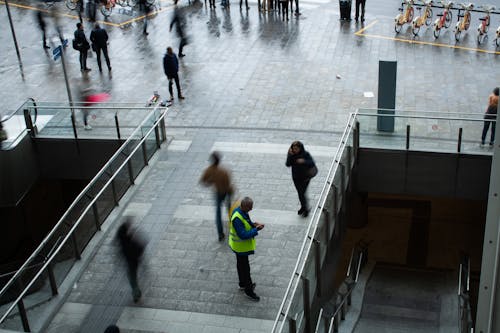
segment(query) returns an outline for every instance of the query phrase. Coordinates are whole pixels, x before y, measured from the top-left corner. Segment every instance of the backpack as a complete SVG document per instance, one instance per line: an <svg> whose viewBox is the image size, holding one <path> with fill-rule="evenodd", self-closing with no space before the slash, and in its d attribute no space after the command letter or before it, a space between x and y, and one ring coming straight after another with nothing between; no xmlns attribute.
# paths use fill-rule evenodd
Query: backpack
<svg viewBox="0 0 500 333"><path fill-rule="evenodd" d="M72 45L73 49L78 50L76 51L80 51L83 45L80 43L78 43L76 39L73 39L72 41Z"/></svg>

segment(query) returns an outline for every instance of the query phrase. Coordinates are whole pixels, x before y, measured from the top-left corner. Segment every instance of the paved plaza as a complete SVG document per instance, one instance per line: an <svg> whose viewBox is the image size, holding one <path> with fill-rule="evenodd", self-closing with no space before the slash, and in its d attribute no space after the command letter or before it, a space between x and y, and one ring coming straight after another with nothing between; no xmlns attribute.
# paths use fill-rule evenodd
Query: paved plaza
<svg viewBox="0 0 500 333"><path fill-rule="evenodd" d="M48 326L47 332L102 332L107 325L115 322L125 332L234 332L245 333L270 331L293 270L309 220L297 216L298 200L285 159L291 141L302 140L317 162L319 173L308 188L311 205L317 200L349 113L359 108L372 108L377 106L378 63L381 59L398 61L397 108L415 110L483 113L492 88L499 85L500 50L493 45L494 31L500 24L500 15L493 15L488 43L477 47L476 34L479 14L474 13L471 28L460 43L455 43L451 30L442 33L439 40L434 40L431 30L423 28L416 39L405 26L399 36L394 34L394 17L398 12L398 0L367 0L366 22L340 22L338 0L300 0L301 15L283 22L276 12L258 13L256 0L249 1L250 9L240 11L238 2L232 1L230 9L222 9L220 5L212 12L204 2L187 3L181 0L186 11L190 41L180 62L180 78L185 100L175 100L167 115L167 135L169 139L108 221L94 248L87 253L88 262L66 297L60 296L61 308ZM176 53L179 42L174 32L168 32L174 4L162 0L160 11L150 19L148 37L142 35L142 21L116 11L107 21L100 22L110 36L111 73L98 71L95 56L86 61L92 70L87 74L80 73L77 52L68 47L66 57L72 93L84 81L99 91L110 92L112 102L144 103L156 89L164 97L168 96L167 81L162 69L162 58L167 46L173 46ZM47 10L44 4L17 1L10 6L23 65L24 82L21 77L11 32L6 22L0 34L0 80L1 115L14 110L29 97L44 101L67 102L67 95L60 60L54 61L42 48L41 36L34 19L34 7ZM261 302L252 302L238 290L235 258L225 243L219 243L214 222L213 195L210 190L199 185L198 180L212 150L222 151L224 165L231 169L239 197L251 196L255 202L251 217L267 225L258 237L256 255L251 258L252 275ZM115 230L124 216L134 216L134 225L150 239L139 275L144 298L134 305L114 236ZM77 19L61 2L53 6L65 15L61 19L65 36L71 40ZM88 135L105 125L96 110L96 117L89 122L95 128ZM5 5L0 2L0 21L8 22ZM84 26L88 37L92 24L85 21ZM19 329L20 323L12 321L9 327ZM50 34L54 36L54 27L49 23Z"/></svg>

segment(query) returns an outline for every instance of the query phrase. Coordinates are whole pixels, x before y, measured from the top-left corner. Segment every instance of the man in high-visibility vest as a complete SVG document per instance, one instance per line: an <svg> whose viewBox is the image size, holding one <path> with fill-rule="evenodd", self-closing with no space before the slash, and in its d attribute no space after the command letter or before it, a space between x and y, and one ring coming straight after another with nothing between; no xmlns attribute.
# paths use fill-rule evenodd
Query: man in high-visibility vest
<svg viewBox="0 0 500 333"><path fill-rule="evenodd" d="M260 297L255 292L255 283L253 283L251 278L249 260L248 256L255 253L256 243L254 237L258 235L258 231L264 228L264 225L256 222L252 222L248 213L253 209L253 199L246 197L241 200L241 204L232 213L229 226L229 237L228 244L236 255L237 265L237 269L239 280L239 289L245 292L246 296L255 301L259 301Z"/></svg>

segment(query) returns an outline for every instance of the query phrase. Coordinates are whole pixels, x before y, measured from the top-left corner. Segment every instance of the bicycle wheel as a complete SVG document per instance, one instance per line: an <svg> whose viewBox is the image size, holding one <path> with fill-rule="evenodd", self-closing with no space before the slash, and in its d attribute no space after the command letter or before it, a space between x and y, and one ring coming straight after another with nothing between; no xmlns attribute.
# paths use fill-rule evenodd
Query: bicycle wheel
<svg viewBox="0 0 500 333"><path fill-rule="evenodd" d="M453 15L452 15L451 11L447 11L447 12L444 24L445 28L449 28L451 24Z"/></svg>
<svg viewBox="0 0 500 333"><path fill-rule="evenodd" d="M77 1L73 0L66 0L65 3L68 9L73 10L75 10L77 6Z"/></svg>
<svg viewBox="0 0 500 333"><path fill-rule="evenodd" d="M484 36L480 33L478 33L477 38L477 43L480 44L481 44L483 37Z"/></svg>
<svg viewBox="0 0 500 333"><path fill-rule="evenodd" d="M395 24L395 32L398 33L402 30L402 25L397 22Z"/></svg>
<svg viewBox="0 0 500 333"><path fill-rule="evenodd" d="M406 22L411 22L413 20L414 12L413 8L412 6L409 10L409 12L408 21Z"/></svg>
<svg viewBox="0 0 500 333"><path fill-rule="evenodd" d="M137 5L137 1L135 0L127 0L128 5L133 8L134 7Z"/></svg>
<svg viewBox="0 0 500 333"><path fill-rule="evenodd" d="M122 7L126 7L127 5L127 0L117 0L116 3Z"/></svg>
<svg viewBox="0 0 500 333"><path fill-rule="evenodd" d="M456 29L455 32L455 38L456 42L459 42L460 41L461 31L460 29Z"/></svg>
<svg viewBox="0 0 500 333"><path fill-rule="evenodd" d="M102 15L106 17L106 18L110 16L112 12L113 7L111 5L107 6L109 5L102 5L101 7L101 11Z"/></svg>
<svg viewBox="0 0 500 333"><path fill-rule="evenodd" d="M500 38L497 37L495 40L496 47L499 47L500 45Z"/></svg>
<svg viewBox="0 0 500 333"><path fill-rule="evenodd" d="M425 23L426 26L428 26L432 23L432 19L433 13L431 8L427 8L426 11L427 11L427 15Z"/></svg>
<svg viewBox="0 0 500 333"><path fill-rule="evenodd" d="M468 30L470 26L471 17L470 13L468 16L467 14L467 17L465 21L465 25L464 26L465 30Z"/></svg>
<svg viewBox="0 0 500 333"><path fill-rule="evenodd" d="M437 39L439 37L440 33L440 29L439 29L436 27L435 26L433 33L434 37Z"/></svg>
<svg viewBox="0 0 500 333"><path fill-rule="evenodd" d="M146 3L151 6L155 4L156 0L146 0Z"/></svg>
<svg viewBox="0 0 500 333"><path fill-rule="evenodd" d="M418 35L420 28L420 27L417 22L414 21L412 24L412 31L414 36L418 36Z"/></svg>

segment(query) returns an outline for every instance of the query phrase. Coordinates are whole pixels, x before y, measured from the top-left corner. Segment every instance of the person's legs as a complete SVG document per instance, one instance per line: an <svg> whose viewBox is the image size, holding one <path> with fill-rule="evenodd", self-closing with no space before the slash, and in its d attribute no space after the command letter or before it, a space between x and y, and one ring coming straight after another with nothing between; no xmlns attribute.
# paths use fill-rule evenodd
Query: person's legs
<svg viewBox="0 0 500 333"><path fill-rule="evenodd" d="M43 38L43 47L46 48L51 48L47 45L46 40L46 30L44 29L42 30Z"/></svg>
<svg viewBox="0 0 500 333"><path fill-rule="evenodd" d="M484 121L483 129L481 139L481 144L485 144L485 139L487 134L488 128L489 130L490 122L488 121Z"/></svg>
<svg viewBox="0 0 500 333"><path fill-rule="evenodd" d="M364 21L365 12L365 8L366 0L361 0L361 21Z"/></svg>
<svg viewBox="0 0 500 333"><path fill-rule="evenodd" d="M495 141L496 122L497 121L493 121L491 127L492 125L491 132L490 141L490 145L493 145Z"/></svg>
<svg viewBox="0 0 500 333"><path fill-rule="evenodd" d="M81 52L82 56L82 59L83 67L86 71L88 68L86 64L87 58L87 54L88 50L85 50Z"/></svg>
<svg viewBox="0 0 500 333"><path fill-rule="evenodd" d="M179 78L177 72L174 77L175 82L177 90L178 96L179 99L183 99L184 97L182 96L180 84Z"/></svg>
<svg viewBox="0 0 500 333"><path fill-rule="evenodd" d="M106 63L108 67L108 70L112 70L111 69L110 61L108 53L107 46L104 46L102 49L104 57L105 57Z"/></svg>
<svg viewBox="0 0 500 333"><path fill-rule="evenodd" d="M128 276L130 284L132 289L132 293L134 300L134 302L137 302L140 298L142 294L138 284L137 275L138 265L138 261L132 260L127 262L128 266Z"/></svg>
<svg viewBox="0 0 500 333"><path fill-rule="evenodd" d="M78 51L80 52L79 59L81 70L82 72L85 69L83 57L84 57L84 51Z"/></svg>
<svg viewBox="0 0 500 333"><path fill-rule="evenodd" d="M97 46L96 47L96 54L97 62L99 70L100 71L102 71L101 60L101 48Z"/></svg>
<svg viewBox="0 0 500 333"><path fill-rule="evenodd" d="M355 5L355 20L358 21L359 15L359 9L361 2L361 0L356 0Z"/></svg>
<svg viewBox="0 0 500 333"><path fill-rule="evenodd" d="M179 57L183 57L184 55L182 51L184 46L186 45L186 42L184 37L181 37L180 41L179 50Z"/></svg>
<svg viewBox="0 0 500 333"><path fill-rule="evenodd" d="M168 77L169 85L168 83L168 88L170 95L170 100L173 100L173 79L172 77Z"/></svg>
<svg viewBox="0 0 500 333"><path fill-rule="evenodd" d="M225 194L221 194L216 192L215 194L216 200L216 218L215 220L218 234L219 240L220 241L224 239L224 235L223 230L221 212L221 205L225 198Z"/></svg>
<svg viewBox="0 0 500 333"><path fill-rule="evenodd" d="M309 180L303 181L305 180L298 180L294 179L294 184L296 188L301 206L301 208L299 212L299 214L301 214L308 210L307 198L306 197L305 192L306 192L309 181Z"/></svg>
<svg viewBox="0 0 500 333"><path fill-rule="evenodd" d="M253 291L252 280L251 281L250 268L248 255L236 255L237 261L237 268L239 280L239 285L241 288L245 288L245 293L248 289L249 290Z"/></svg>

